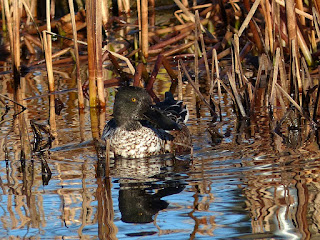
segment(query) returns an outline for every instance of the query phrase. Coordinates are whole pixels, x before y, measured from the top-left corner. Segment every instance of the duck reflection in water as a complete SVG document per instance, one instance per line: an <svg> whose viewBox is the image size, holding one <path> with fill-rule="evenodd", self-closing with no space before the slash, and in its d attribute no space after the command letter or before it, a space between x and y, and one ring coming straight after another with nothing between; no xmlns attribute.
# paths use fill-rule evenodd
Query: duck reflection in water
<svg viewBox="0 0 320 240"><path fill-rule="evenodd" d="M117 159L111 169L112 175L118 176L120 185L119 196L119 209L121 213L121 221L128 223L149 223L153 221L153 216L160 211L168 207L169 203L161 199L162 197L180 193L185 187L185 183L179 172L185 172L188 168L190 161L173 159L172 156L160 157L161 156L145 159Z"/></svg>

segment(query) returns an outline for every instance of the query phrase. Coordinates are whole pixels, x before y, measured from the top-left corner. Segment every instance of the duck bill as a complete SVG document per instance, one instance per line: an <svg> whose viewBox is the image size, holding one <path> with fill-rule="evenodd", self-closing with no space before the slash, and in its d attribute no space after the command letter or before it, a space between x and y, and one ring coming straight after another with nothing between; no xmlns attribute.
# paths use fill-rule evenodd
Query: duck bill
<svg viewBox="0 0 320 240"><path fill-rule="evenodd" d="M145 120L148 120L151 124L160 129L167 130L180 130L181 128L181 126L169 117L162 111L158 109L151 107L144 113Z"/></svg>

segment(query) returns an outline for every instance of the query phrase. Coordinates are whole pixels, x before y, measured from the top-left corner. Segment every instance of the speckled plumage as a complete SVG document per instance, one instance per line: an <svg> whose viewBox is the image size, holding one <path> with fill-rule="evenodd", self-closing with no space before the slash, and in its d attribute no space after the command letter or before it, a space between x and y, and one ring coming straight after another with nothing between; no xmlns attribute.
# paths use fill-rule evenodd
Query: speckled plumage
<svg viewBox="0 0 320 240"><path fill-rule="evenodd" d="M186 136L186 142L181 144L191 145L191 141L189 131L179 117L177 117L178 113L166 112L165 110L165 106L158 107L151 104L151 99L147 92L144 89L136 87L124 87L119 89L115 99L113 119L111 119L106 125L101 138L105 140L109 138L111 150L115 157L132 158L142 158L167 152L174 152L175 138L182 128L184 131L180 131ZM186 110L182 103L178 103L184 116L186 116L185 112ZM170 134L169 130L175 130L174 134ZM171 101L175 101L172 97ZM174 118L170 118L170 116L174 116Z"/></svg>

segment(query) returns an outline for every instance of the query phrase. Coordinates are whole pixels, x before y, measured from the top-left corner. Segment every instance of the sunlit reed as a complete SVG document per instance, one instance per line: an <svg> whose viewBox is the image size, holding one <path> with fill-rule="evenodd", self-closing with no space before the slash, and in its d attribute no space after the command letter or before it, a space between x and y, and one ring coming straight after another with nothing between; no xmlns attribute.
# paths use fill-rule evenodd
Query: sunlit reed
<svg viewBox="0 0 320 240"><path fill-rule="evenodd" d="M87 0L86 3L86 7L87 13L86 17L87 29L87 40L88 62L89 84L89 103L90 107L94 107L98 106L97 92L96 77L96 56L95 52L97 47L96 46L96 38L95 31L96 17L95 13L96 9L95 1L91 0Z"/></svg>
<svg viewBox="0 0 320 240"><path fill-rule="evenodd" d="M54 81L53 71L52 62L52 46L51 35L46 33L47 32L43 32L43 37L46 62L47 69L47 73L49 85L49 91L52 92L55 90ZM47 31L51 32L51 17L50 12L51 14L50 7L51 7L50 0L46 0L46 15L47 27Z"/></svg>
<svg viewBox="0 0 320 240"><path fill-rule="evenodd" d="M77 30L75 20L74 8L72 0L69 0L69 6L71 18L73 34L74 46L74 50L76 62L76 77L77 81L78 97L78 107L80 108L84 108L84 98L82 88L82 84L80 70L80 64L78 46L77 39Z"/></svg>
<svg viewBox="0 0 320 240"><path fill-rule="evenodd" d="M140 13L141 19L141 49L142 53L145 58L148 58L149 39L149 34L148 11L148 0L138 0L142 2L141 3L140 8L141 6L141 15Z"/></svg>

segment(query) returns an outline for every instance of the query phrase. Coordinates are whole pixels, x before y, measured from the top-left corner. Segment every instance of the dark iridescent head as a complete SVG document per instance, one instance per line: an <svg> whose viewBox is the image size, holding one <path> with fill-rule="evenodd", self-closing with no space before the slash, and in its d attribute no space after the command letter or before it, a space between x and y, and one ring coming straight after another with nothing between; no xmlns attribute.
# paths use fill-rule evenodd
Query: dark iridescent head
<svg viewBox="0 0 320 240"><path fill-rule="evenodd" d="M128 86L130 87L123 87L119 88L115 98L113 113L114 118L118 127L125 127L129 130L133 130L137 129L140 125L139 120L144 120L144 112L148 111L152 102L150 97L146 90L138 87Z"/></svg>

